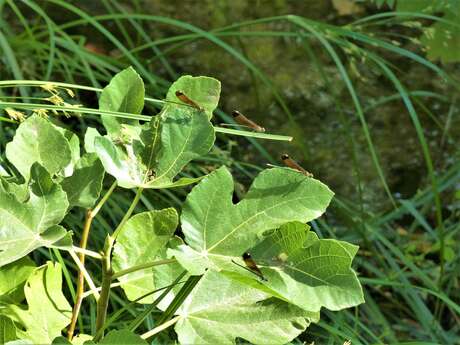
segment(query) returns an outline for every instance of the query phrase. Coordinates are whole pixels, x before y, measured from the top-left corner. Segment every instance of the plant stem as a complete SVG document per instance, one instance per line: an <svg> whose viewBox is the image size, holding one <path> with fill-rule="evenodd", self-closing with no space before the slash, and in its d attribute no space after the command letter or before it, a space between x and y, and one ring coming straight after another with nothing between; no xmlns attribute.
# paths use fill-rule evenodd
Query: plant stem
<svg viewBox="0 0 460 345"><path fill-rule="evenodd" d="M124 270L119 271L113 274L112 279L116 279L124 275L140 270L156 266L168 264L177 262L176 261L176 259L163 259L165 260L160 260L153 262L137 265Z"/></svg>
<svg viewBox="0 0 460 345"><path fill-rule="evenodd" d="M130 206L112 235L108 235L105 241L102 264L102 276L101 291L97 306L96 331L97 336L93 340L97 342L103 335L103 329L106 319L112 279L114 274L111 262L112 249L117 237L132 214L134 212L135 208L139 201L143 190L143 188L138 188L135 196Z"/></svg>
<svg viewBox="0 0 460 345"><path fill-rule="evenodd" d="M141 335L141 338L146 339L147 339L158 333L176 323L181 317L180 315L179 315L174 318L168 321Z"/></svg>
<svg viewBox="0 0 460 345"><path fill-rule="evenodd" d="M102 263L102 276L101 293L97 305L96 332L103 328L106 318L109 299L110 293L110 287L112 279L113 271L111 265L111 252L114 242L113 236L108 235L106 239L104 247L104 251ZM104 332L99 332L100 336L102 336ZM98 341L99 339L94 338L94 341Z"/></svg>
<svg viewBox="0 0 460 345"><path fill-rule="evenodd" d="M86 248L92 221L99 211L103 205L108 199L112 193L118 183L114 182L109 189L94 208L93 210L89 209L87 210L82 235L80 242L80 251L78 255L81 265L84 269L85 259L85 254L90 254L86 252ZM84 286L84 270L79 269L78 275L76 296L70 325L67 334L67 338L71 341L74 333L83 298Z"/></svg>
<svg viewBox="0 0 460 345"><path fill-rule="evenodd" d="M113 240L115 241L124 225L131 216L136 206L140 199L141 195L143 191L143 188L138 188L135 196L128 210L125 214L123 218L120 223L115 230L112 236Z"/></svg>

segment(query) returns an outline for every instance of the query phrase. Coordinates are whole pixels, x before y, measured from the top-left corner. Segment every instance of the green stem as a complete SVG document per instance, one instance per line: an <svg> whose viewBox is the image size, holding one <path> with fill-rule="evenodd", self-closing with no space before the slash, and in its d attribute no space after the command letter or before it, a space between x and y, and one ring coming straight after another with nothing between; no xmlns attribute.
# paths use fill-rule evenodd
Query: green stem
<svg viewBox="0 0 460 345"><path fill-rule="evenodd" d="M121 230L132 214L139 201L143 191L143 188L139 187L141 188L138 188L135 196L128 210L125 214L119 225L117 227L112 235L113 241L115 241L119 234Z"/></svg>
<svg viewBox="0 0 460 345"><path fill-rule="evenodd" d="M114 239L109 235L106 239L104 247L104 253L102 263L102 280L100 297L97 304L96 332L97 334L100 329L102 329L105 323L110 293L110 287L113 275L113 271L111 265L111 251L114 243ZM100 332L100 338L103 334L103 332ZM99 339L94 338L94 341L98 341Z"/></svg>
<svg viewBox="0 0 460 345"><path fill-rule="evenodd" d="M104 335L102 330L106 321L108 304L109 302L111 283L113 279L114 272L111 263L111 259L112 249L118 235L134 211L139 201L142 194L143 188L138 188L135 196L129 208L112 235L108 235L106 239L103 252L102 267L102 276L101 291L97 306L96 328L97 340L95 336L94 341L98 340Z"/></svg>
<svg viewBox="0 0 460 345"><path fill-rule="evenodd" d="M114 274L113 273L112 279L114 280L124 275L140 270L156 266L168 264L177 262L176 261L176 259L164 259L166 260L161 260L153 262L137 265L124 270L119 271Z"/></svg>

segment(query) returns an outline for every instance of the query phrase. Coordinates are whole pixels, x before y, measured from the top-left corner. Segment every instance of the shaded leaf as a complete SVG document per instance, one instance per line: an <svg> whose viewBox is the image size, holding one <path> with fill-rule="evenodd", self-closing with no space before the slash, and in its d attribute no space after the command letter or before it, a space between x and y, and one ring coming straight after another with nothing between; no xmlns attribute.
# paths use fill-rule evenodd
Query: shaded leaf
<svg viewBox="0 0 460 345"><path fill-rule="evenodd" d="M0 313L7 314L15 322L19 323L25 330L16 330L19 338L31 341L36 344L49 344L54 339L61 334L61 330L70 323L71 307L65 298L61 290L62 284L61 265L48 262L47 264L39 268L31 275L27 281L24 291L27 300L28 308L24 309L17 305L7 305Z"/></svg>
<svg viewBox="0 0 460 345"><path fill-rule="evenodd" d="M30 172L31 178L29 188L29 199L25 202L18 201L14 195L0 191L0 267L23 257L35 249L42 246L52 246L56 245L63 246L71 244L68 234L63 227L57 225L64 217L68 207L68 203L66 194L61 187L52 181L51 177L47 171L36 162L32 167Z"/></svg>
<svg viewBox="0 0 460 345"><path fill-rule="evenodd" d="M138 335L137 335L130 331L126 330L113 330L109 332L99 344L122 345L132 344L133 345L138 344L143 345L147 345L148 343Z"/></svg>
<svg viewBox="0 0 460 345"><path fill-rule="evenodd" d="M36 162L40 163L52 176L69 165L71 161L72 156L68 140L64 136L59 129L50 122L37 115L33 115L23 122L17 129L14 137L12 141L6 145L6 156L26 180L29 178L32 165Z"/></svg>
<svg viewBox="0 0 460 345"><path fill-rule="evenodd" d="M10 341L17 339L16 332L16 327L11 319L3 315L0 315L0 344L5 344Z"/></svg>
<svg viewBox="0 0 460 345"><path fill-rule="evenodd" d="M24 284L35 268L35 264L29 257L25 257L17 261L4 266L0 268L0 303L15 304L22 302L25 297L23 291Z"/></svg>
<svg viewBox="0 0 460 345"><path fill-rule="evenodd" d="M133 114L140 114L144 106L144 99L145 93L144 84L140 76L132 67L128 67L114 76L106 87L102 91L99 101L99 109L104 110L122 112ZM117 136L121 133L121 124L129 124L136 125L140 122L136 120L125 119L107 115L102 115L101 118L105 128L109 134Z"/></svg>
<svg viewBox="0 0 460 345"><path fill-rule="evenodd" d="M92 153L86 153L77 162L72 176L65 178L61 183L62 188L67 194L70 208L77 206L85 208L91 208L99 197L102 188L102 184L104 177L104 169L96 154Z"/></svg>
<svg viewBox="0 0 460 345"><path fill-rule="evenodd" d="M229 279L214 271L208 271L201 279L177 312L181 317L174 327L181 344L235 344L237 337L242 338L253 344L283 344L289 342L305 330L311 321L317 321L320 315L316 313L310 313L282 301L271 298L266 294L236 281Z"/></svg>
<svg viewBox="0 0 460 345"><path fill-rule="evenodd" d="M178 224L178 216L175 208L168 208L157 211L150 211L137 214L128 220L117 238L113 254L113 265L115 272L138 265L145 264L160 260L159 252L163 249L171 238ZM137 271L120 277L121 286L124 290L129 300L134 300L151 291L162 286L157 286L154 275L154 270L156 267ZM138 302L140 303L153 303L153 297L149 296Z"/></svg>

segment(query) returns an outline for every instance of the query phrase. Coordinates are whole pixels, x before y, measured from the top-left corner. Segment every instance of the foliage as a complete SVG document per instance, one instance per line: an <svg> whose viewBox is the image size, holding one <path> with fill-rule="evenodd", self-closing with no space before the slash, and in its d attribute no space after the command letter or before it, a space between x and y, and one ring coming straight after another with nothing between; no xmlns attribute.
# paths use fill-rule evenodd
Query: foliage
<svg viewBox="0 0 460 345"><path fill-rule="evenodd" d="M0 194L3 236L0 241L2 273L7 280L20 271L22 277L6 288L2 310L7 337L11 337L13 326L17 338L44 343L59 337L62 329L70 323L70 307L61 290L61 267L50 262L32 271L24 266L25 255L41 246L54 247L73 252L69 234L59 223L73 207L93 207L99 196L105 171L112 175L121 188L139 188L132 204L114 234L108 234L101 257L102 285L98 303L95 341L102 343L146 342L132 333L122 330L110 332L103 338L111 280L118 279L128 299L138 303L153 303L148 294L172 285L179 275L181 265L192 275L203 276L182 303L174 302L184 293L176 288L168 297L173 300L164 312L166 318L172 305L177 304L176 331L181 342L234 343L237 337L256 343L287 342L293 339L312 322L318 322L321 307L338 310L364 303L360 285L350 264L358 248L335 240L319 240L302 224L321 216L334 194L322 183L298 171L288 168L274 168L263 171L254 181L245 198L236 205L232 204L233 182L230 172L223 166L203 178L187 197L181 217L181 226L185 242L174 240L173 236L178 224L177 211L173 208L143 212L130 216L144 188L168 188L197 182L202 177L173 180L188 162L207 153L214 143L215 135L210 119L220 92L220 83L213 78L185 76L172 85L161 112L145 124L134 121L126 122L106 116L102 121L108 134L103 136L90 129L84 146L95 150L80 157L79 145L73 145L74 135L38 115L32 115L19 126L13 140L7 145L6 156L23 177L28 194L25 199L21 188L18 196L10 185L16 182L15 177L4 178L4 187ZM118 73L103 91L99 103L100 109L138 114L143 109L144 93L142 81L132 67ZM277 241L275 257L283 256L284 264L261 266L268 281L261 283L256 274L241 270L242 265L234 264L246 250L262 251L260 246L272 246L273 233L283 232L285 224L293 224L296 233L307 241L293 248L288 241ZM172 100L174 92L179 89L203 108L197 109ZM11 292L20 288L26 279L24 290L28 310L10 303L21 296ZM159 260L166 255L165 247L171 242L170 259ZM156 266L173 265L166 274L164 269ZM13 261L22 266L16 269L9 268ZM144 333L143 338L148 338L156 333ZM233 324L233 328L226 327L227 321ZM219 321L210 326L209 320Z"/></svg>

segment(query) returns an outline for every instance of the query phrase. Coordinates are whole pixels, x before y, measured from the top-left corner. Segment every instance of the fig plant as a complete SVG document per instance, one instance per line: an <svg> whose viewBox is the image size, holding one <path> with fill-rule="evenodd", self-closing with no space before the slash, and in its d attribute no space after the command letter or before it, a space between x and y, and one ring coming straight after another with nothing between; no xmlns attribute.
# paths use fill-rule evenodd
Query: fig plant
<svg viewBox="0 0 460 345"><path fill-rule="evenodd" d="M358 247L342 241L318 238L307 224L324 213L334 195L327 186L310 176L289 167L275 167L263 170L255 179L242 200L235 204L232 200L234 184L230 170L223 166L203 176L186 176L183 170L187 163L208 153L214 145L216 131L210 120L219 100L220 82L214 78L183 76L170 86L160 113L141 123L145 94L143 81L131 67L117 74L103 90L99 99L99 109L106 134L100 134L96 128L88 128L82 146L77 135L57 125L40 113L31 115L20 124L12 141L6 145L5 154L8 164L1 168L0 187L0 335L3 342L74 344L144 344L172 325L181 344L233 344L240 338L255 344L287 343L320 318L320 309L338 310L355 306L364 301L361 286L351 265ZM93 219L117 188L137 189L131 205L115 229L107 234L103 248L86 249ZM75 300L68 302L62 282L62 265L50 261L38 268L27 255L41 246L68 252L79 268ZM156 209L134 214L144 189L179 188L194 184L179 213L175 208ZM109 320L116 319L118 310L109 309L110 292L121 287L130 303L145 305L131 321L127 321L117 330ZM76 326L83 298L96 298L97 311L93 335L80 333ZM60 224L72 208L83 208L87 210L78 247L71 231ZM145 318L154 311L159 311L155 327L143 333L137 331ZM84 267L87 255L99 261L102 275L96 277ZM114 181L109 188L104 188L104 181Z"/></svg>

